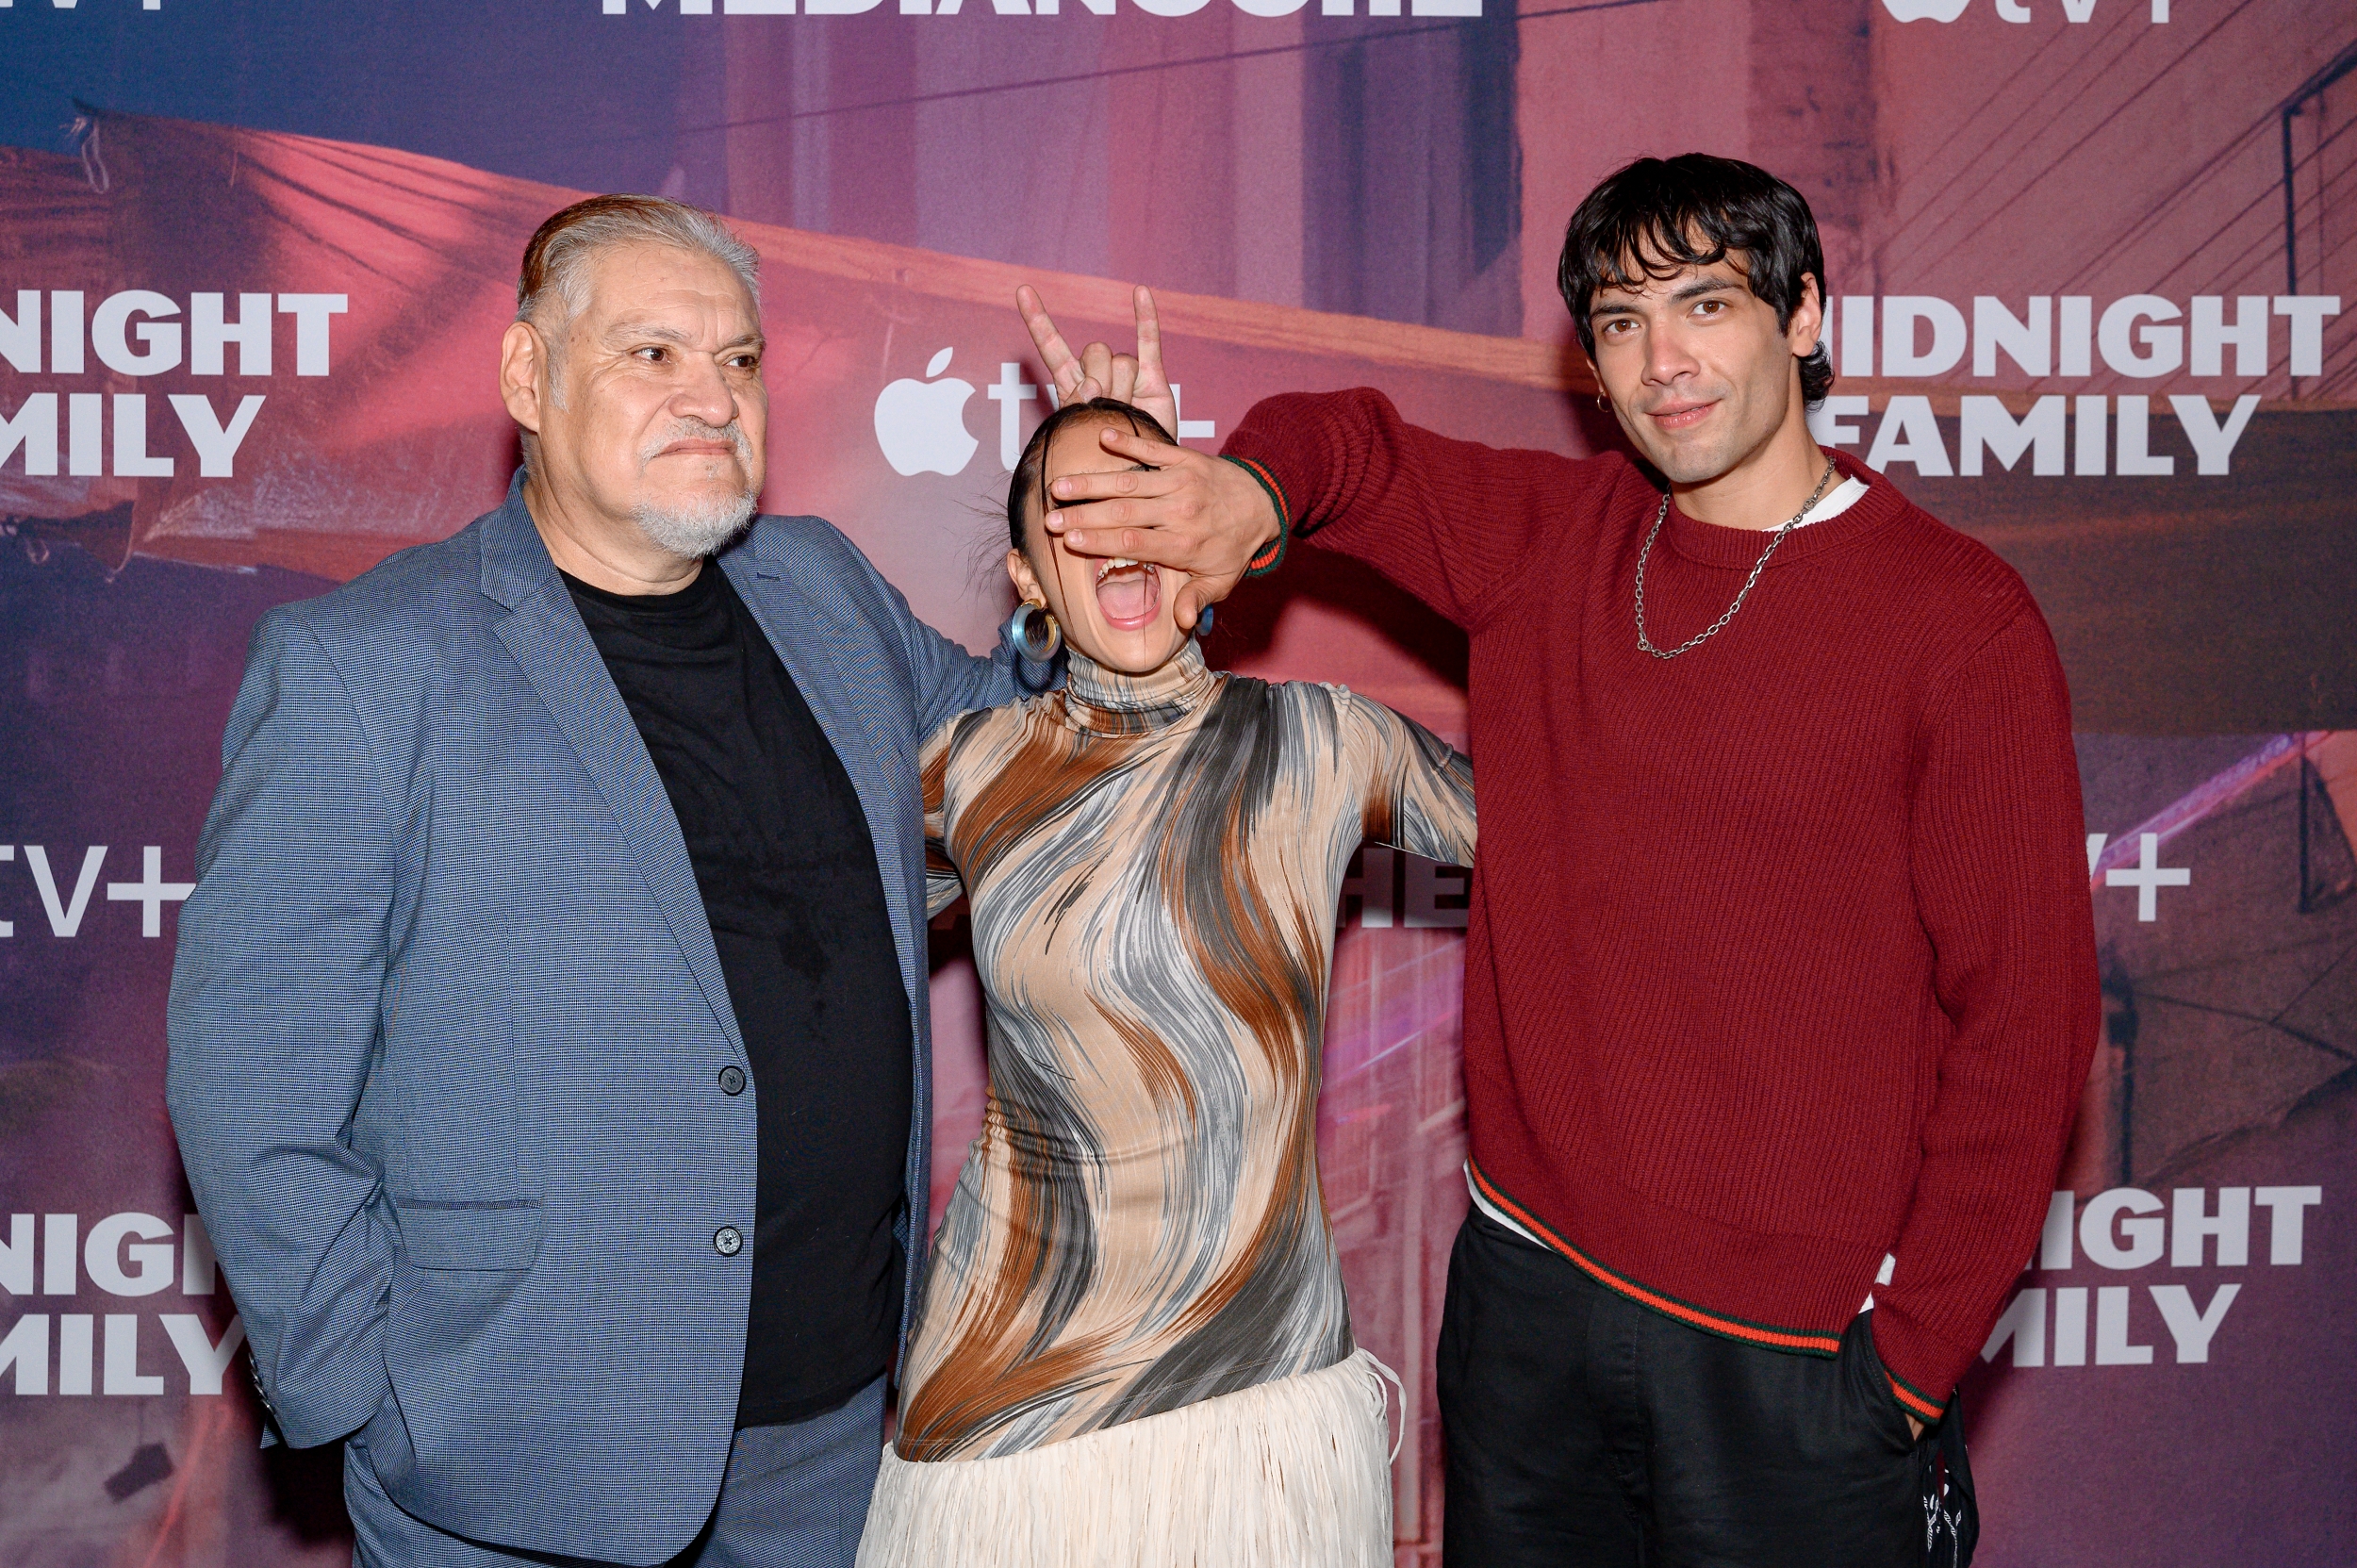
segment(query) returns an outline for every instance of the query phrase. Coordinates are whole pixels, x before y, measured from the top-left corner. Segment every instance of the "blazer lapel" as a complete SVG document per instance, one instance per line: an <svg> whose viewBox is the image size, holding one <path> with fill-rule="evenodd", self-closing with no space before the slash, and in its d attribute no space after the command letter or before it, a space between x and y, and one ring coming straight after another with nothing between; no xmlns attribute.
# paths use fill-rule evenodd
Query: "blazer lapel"
<svg viewBox="0 0 2357 1568"><path fill-rule="evenodd" d="M894 765L898 754L877 715L851 696L852 689L884 690L882 670L851 670L845 666L871 658L862 628L832 628L774 552L760 550L757 538L753 549L738 548L719 559L783 663L851 781L869 829L890 921L914 1006L925 981L926 961L918 920L913 919L900 833L907 815L906 784Z"/></svg>
<svg viewBox="0 0 2357 1568"><path fill-rule="evenodd" d="M671 933L740 1063L747 1060L695 876L674 812L640 734L522 505L519 493L511 489L510 503L492 516L485 534L485 591L511 607L495 629L608 805L636 867L664 913Z"/></svg>

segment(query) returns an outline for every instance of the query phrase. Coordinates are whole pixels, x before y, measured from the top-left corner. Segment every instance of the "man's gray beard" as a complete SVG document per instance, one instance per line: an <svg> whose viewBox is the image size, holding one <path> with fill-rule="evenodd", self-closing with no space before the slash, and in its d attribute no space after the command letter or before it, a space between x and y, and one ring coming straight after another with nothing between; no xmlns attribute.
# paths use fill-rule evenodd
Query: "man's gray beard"
<svg viewBox="0 0 2357 1568"><path fill-rule="evenodd" d="M741 534L754 516L758 498L752 495L716 498L699 505L667 508L641 506L633 513L634 520L651 542L675 555L687 558L699 558L715 554Z"/></svg>
<svg viewBox="0 0 2357 1568"><path fill-rule="evenodd" d="M632 515L647 537L657 546L684 558L699 558L716 553L743 531L757 509L758 492L667 508L642 504ZM733 421L725 426L715 426L694 417L676 420L665 432L651 439L639 454L642 465L651 462L671 441L685 439L723 440L732 446L740 472L750 475L755 468L750 444L740 422Z"/></svg>

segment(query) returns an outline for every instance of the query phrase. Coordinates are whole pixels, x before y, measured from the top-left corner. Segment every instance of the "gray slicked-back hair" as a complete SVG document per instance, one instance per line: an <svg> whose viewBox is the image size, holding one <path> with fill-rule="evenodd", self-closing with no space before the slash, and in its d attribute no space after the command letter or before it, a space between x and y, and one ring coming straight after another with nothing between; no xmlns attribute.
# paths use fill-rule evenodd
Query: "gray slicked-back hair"
<svg viewBox="0 0 2357 1568"><path fill-rule="evenodd" d="M569 316L585 303L584 277L585 264L599 251L626 243L656 243L710 256L730 268L745 285L757 308L760 301L758 252L736 238L718 216L698 207L654 196L619 194L590 197L557 212L540 224L525 249L518 283L518 321L533 320L546 295L554 292Z"/></svg>

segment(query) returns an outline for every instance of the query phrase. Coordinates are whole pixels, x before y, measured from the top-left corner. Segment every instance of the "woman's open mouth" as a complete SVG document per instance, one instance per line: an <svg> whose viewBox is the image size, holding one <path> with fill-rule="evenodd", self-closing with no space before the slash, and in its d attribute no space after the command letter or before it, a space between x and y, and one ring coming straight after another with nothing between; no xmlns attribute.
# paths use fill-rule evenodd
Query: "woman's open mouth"
<svg viewBox="0 0 2357 1568"><path fill-rule="evenodd" d="M1102 559L1096 567L1095 586L1100 613L1107 624L1117 631L1138 630L1154 622L1162 607L1159 568L1126 558Z"/></svg>

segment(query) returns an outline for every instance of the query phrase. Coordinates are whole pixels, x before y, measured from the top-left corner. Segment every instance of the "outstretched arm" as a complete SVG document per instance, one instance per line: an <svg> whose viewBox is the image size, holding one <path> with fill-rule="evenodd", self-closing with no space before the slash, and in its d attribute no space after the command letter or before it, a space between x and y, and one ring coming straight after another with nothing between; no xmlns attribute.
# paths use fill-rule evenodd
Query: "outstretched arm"
<svg viewBox="0 0 2357 1568"><path fill-rule="evenodd" d="M1327 394L1282 394L1256 404L1228 442L1226 456L1264 477L1281 501L1288 533L1366 562L1459 625L1473 629L1541 553L1549 531L1569 525L1581 498L1605 471L1550 453L1504 451L1443 437L1405 421L1382 391L1363 388ZM1532 592L1560 591L1561 584L1532 583Z"/></svg>
<svg viewBox="0 0 2357 1568"><path fill-rule="evenodd" d="M1054 481L1044 526L1078 553L1143 559L1194 574L1175 603L1180 626L1192 628L1202 606L1225 597L1244 575L1275 569L1291 537L1319 535L1322 546L1368 561L1456 623L1472 626L1552 523L1560 521L1582 478L1572 460L1545 453L1501 454L1476 443L1450 439L1406 422L1382 392L1361 388L1339 393L1279 395L1255 404L1219 459L1109 427L1099 433L1104 449L1145 468L1064 476ZM1021 298L1028 328L1060 381L1079 391L1101 383L1090 367L1114 364L1102 344L1093 344L1077 361L1033 291ZM1159 331L1141 290L1141 362L1149 340L1158 385L1161 370Z"/></svg>

